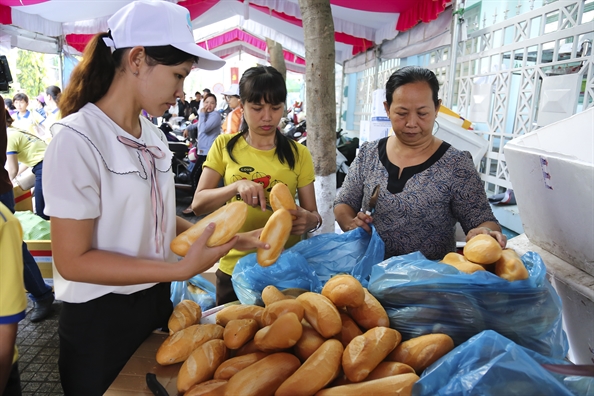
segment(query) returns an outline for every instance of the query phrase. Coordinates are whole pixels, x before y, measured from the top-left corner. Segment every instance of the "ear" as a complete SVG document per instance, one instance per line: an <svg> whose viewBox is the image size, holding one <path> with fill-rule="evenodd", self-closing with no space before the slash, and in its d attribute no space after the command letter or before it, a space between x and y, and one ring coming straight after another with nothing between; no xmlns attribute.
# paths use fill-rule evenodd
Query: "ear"
<svg viewBox="0 0 594 396"><path fill-rule="evenodd" d="M385 111L389 118L389 106L387 101L385 101L383 102Z"/></svg>
<svg viewBox="0 0 594 396"><path fill-rule="evenodd" d="M438 101L438 104L436 108L436 113L440 111L439 110L442 104L442 100L440 98Z"/></svg>
<svg viewBox="0 0 594 396"><path fill-rule="evenodd" d="M143 63L146 63L146 53L144 47L140 46L132 48L129 52L127 58L127 65L129 69L133 74L138 73Z"/></svg>

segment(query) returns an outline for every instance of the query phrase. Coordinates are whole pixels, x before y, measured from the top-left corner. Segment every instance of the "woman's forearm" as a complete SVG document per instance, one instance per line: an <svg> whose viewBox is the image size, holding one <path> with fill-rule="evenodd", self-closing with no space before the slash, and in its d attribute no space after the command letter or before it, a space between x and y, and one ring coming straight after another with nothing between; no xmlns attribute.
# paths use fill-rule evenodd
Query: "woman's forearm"
<svg viewBox="0 0 594 396"><path fill-rule="evenodd" d="M355 210L347 204L339 204L334 207L334 212L335 218L339 225L342 230L346 231L350 230L350 227L356 214Z"/></svg>
<svg viewBox="0 0 594 396"><path fill-rule="evenodd" d="M208 214L219 208L236 195L236 189L234 184L222 187L210 189L198 190L197 191L192 202L191 207L196 215Z"/></svg>

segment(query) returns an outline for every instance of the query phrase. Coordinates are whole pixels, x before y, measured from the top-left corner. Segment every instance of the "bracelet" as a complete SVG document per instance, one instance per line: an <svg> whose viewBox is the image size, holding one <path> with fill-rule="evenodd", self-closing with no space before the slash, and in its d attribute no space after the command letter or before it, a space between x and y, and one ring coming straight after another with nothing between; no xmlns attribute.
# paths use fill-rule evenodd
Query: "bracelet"
<svg viewBox="0 0 594 396"><path fill-rule="evenodd" d="M311 212L315 214L318 220L316 227L315 227L311 230L308 231L308 233L313 233L315 232L321 227L322 223L322 219L321 215L317 212Z"/></svg>

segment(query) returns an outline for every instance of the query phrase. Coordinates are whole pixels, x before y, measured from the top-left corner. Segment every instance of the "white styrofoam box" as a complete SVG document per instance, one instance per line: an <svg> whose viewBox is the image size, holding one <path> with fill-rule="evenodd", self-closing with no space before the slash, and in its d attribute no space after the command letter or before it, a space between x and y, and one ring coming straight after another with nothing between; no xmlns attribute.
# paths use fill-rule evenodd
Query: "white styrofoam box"
<svg viewBox="0 0 594 396"><path fill-rule="evenodd" d="M387 136L391 128L391 123L388 117L372 117L371 121L366 121L366 125L364 127L364 121L361 121L360 140L361 143L368 141L373 141Z"/></svg>
<svg viewBox="0 0 594 396"><path fill-rule="evenodd" d="M576 108L578 97L577 91L581 88L582 75L578 73L575 74L548 76L543 77L539 106L538 105L537 126L545 126L564 119L574 114Z"/></svg>
<svg viewBox="0 0 594 396"><path fill-rule="evenodd" d="M386 117L386 113L384 105L384 101L386 100L386 94L385 89L377 89L372 92L372 104L371 115L372 119L375 117Z"/></svg>
<svg viewBox="0 0 594 396"><path fill-rule="evenodd" d="M523 225L524 230L530 241L589 274L594 276L594 107L576 115L510 141L504 148L505 157Z"/></svg>
<svg viewBox="0 0 594 396"><path fill-rule="evenodd" d="M474 163L477 168L488 148L489 142L472 131L464 129L460 126L455 124L440 114L438 114L437 121L439 127L434 135L440 139L447 142L457 149L470 152Z"/></svg>
<svg viewBox="0 0 594 396"><path fill-rule="evenodd" d="M469 109L468 119L474 122L488 122L491 105L492 91L493 83L475 84L472 85L472 90L471 101Z"/></svg>
<svg viewBox="0 0 594 396"><path fill-rule="evenodd" d="M507 246L513 249L521 256L529 251L539 254L546 266L548 278L562 300L562 308L563 328L567 335L569 344L568 359L575 364L592 364L594 360L594 277L578 269L529 241L526 235L522 234L509 240Z"/></svg>

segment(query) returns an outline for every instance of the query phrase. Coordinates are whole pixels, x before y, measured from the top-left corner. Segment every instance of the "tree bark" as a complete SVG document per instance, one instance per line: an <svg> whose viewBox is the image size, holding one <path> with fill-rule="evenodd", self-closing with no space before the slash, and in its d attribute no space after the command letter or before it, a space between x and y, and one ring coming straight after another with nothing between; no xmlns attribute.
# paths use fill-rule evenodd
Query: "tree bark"
<svg viewBox="0 0 594 396"><path fill-rule="evenodd" d="M286 82L286 65L283 53L283 48L281 44L271 39L266 38L266 42L270 56L270 62L271 66L281 73Z"/></svg>
<svg viewBox="0 0 594 396"><path fill-rule="evenodd" d="M323 219L323 225L317 233L334 232L335 220L332 207L336 192L336 110L335 87L335 48L334 29L330 0L298 0L302 16L306 66L307 144L313 157L316 179L315 185L318 210Z"/></svg>

